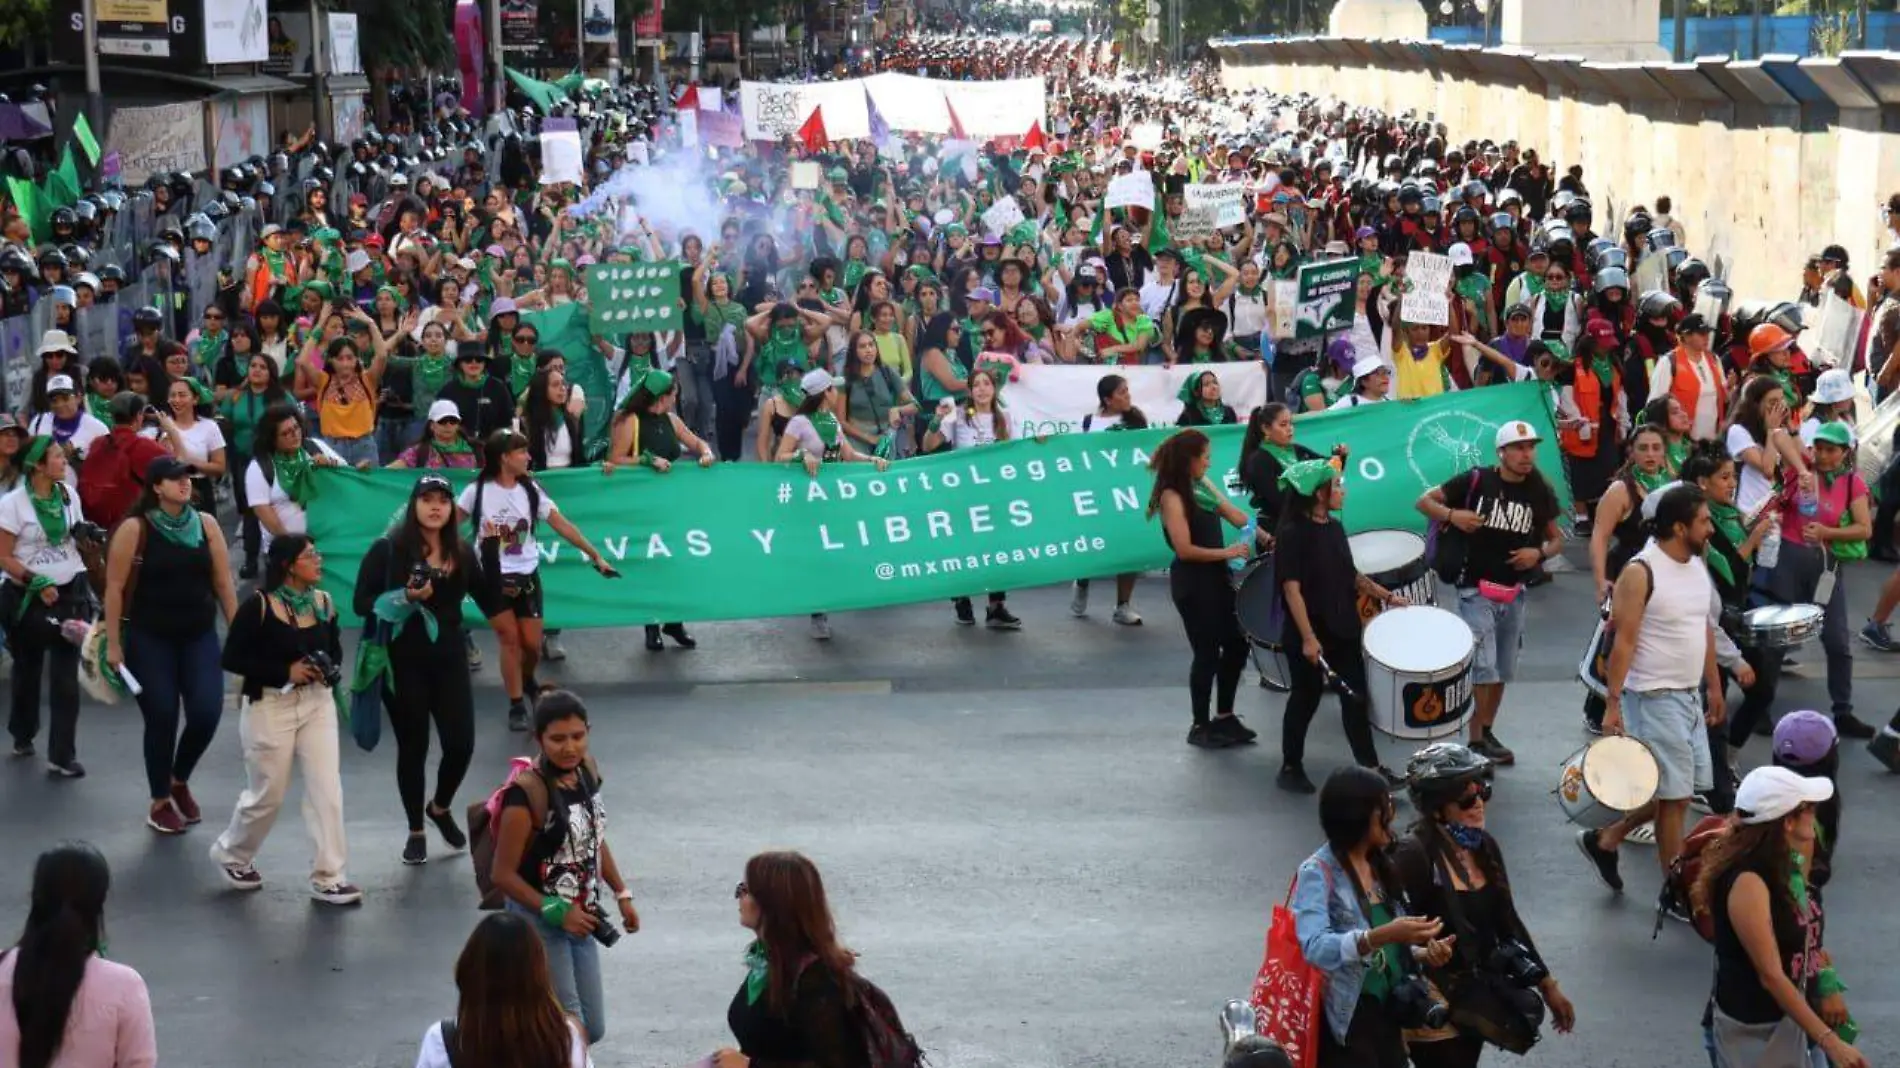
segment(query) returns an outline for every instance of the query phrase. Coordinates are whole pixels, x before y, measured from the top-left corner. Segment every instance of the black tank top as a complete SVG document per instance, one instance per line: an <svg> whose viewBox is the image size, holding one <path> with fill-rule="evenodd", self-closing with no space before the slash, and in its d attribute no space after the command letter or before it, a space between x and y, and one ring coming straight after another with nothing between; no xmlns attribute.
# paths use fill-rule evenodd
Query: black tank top
<svg viewBox="0 0 1900 1068"><path fill-rule="evenodd" d="M1633 479L1627 477L1623 480L1630 503L1629 513L1613 528L1611 545L1606 554L1607 578L1614 582L1630 559L1643 548L1647 541L1643 528L1641 515L1642 495L1640 488Z"/></svg>
<svg viewBox="0 0 1900 1068"><path fill-rule="evenodd" d="M679 460L682 450L670 414L642 412L636 414L639 424L639 441L642 450L669 462Z"/></svg>
<svg viewBox="0 0 1900 1068"><path fill-rule="evenodd" d="M1728 915L1728 897L1736 879L1750 869L1737 868L1724 873L1711 887L1710 907L1714 924L1715 972L1713 990L1714 1004L1725 1014L1743 1023L1772 1023L1780 1020L1784 1013L1759 976ZM1807 929L1788 902L1785 888L1778 892L1772 884L1773 874L1755 869L1757 875L1770 883L1770 910L1777 946L1777 956L1797 987L1805 987L1805 977L1792 967L1804 953Z"/></svg>
<svg viewBox="0 0 1900 1068"><path fill-rule="evenodd" d="M211 573L211 559L208 542L191 549L175 544L151 529L149 520L141 517L137 521L146 525L141 563L131 605L126 609L126 618L142 630L181 638L194 637L215 626L217 607Z"/></svg>
<svg viewBox="0 0 1900 1068"><path fill-rule="evenodd" d="M1217 550L1224 548L1223 521L1218 512L1204 508L1190 491L1184 501L1191 544L1201 548ZM1217 577L1225 584L1227 564L1223 561L1201 562L1184 560L1177 549L1171 572L1184 577L1189 575ZM1174 549L1164 524L1162 530L1164 540Z"/></svg>

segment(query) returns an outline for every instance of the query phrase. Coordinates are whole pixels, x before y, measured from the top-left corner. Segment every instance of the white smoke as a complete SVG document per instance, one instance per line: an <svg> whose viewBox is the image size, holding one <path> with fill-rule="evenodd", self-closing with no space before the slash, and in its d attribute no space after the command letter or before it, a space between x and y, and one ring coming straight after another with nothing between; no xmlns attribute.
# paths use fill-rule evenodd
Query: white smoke
<svg viewBox="0 0 1900 1068"><path fill-rule="evenodd" d="M633 212L620 214L623 239L632 215L643 217L659 236L668 252L675 250L681 237L690 232L709 242L716 240L723 213L720 199L713 189L716 173L703 154L692 151L673 152L650 164L629 163L597 185L589 196L570 209L576 214L587 218L609 210L613 202L632 206Z"/></svg>

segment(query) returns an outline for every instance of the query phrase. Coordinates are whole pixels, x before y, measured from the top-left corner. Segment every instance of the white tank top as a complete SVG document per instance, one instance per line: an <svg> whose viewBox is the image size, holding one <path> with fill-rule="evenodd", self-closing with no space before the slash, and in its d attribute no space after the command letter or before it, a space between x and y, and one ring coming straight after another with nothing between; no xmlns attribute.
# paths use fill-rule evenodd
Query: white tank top
<svg viewBox="0 0 1900 1068"><path fill-rule="evenodd" d="M1713 587L1705 564L1699 555L1679 564L1651 540L1634 559L1648 565L1653 588L1643 614L1625 687L1635 691L1697 688L1703 679Z"/></svg>

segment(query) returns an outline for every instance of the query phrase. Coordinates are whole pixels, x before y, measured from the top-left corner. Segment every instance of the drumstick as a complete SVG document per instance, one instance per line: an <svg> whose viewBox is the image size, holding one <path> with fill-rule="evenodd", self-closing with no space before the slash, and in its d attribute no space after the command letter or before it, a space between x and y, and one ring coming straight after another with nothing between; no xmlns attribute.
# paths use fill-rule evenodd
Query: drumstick
<svg viewBox="0 0 1900 1068"><path fill-rule="evenodd" d="M1324 673L1329 684L1336 686L1346 696L1352 698L1358 698L1356 691L1339 676L1330 666L1322 654L1317 661L1318 665Z"/></svg>

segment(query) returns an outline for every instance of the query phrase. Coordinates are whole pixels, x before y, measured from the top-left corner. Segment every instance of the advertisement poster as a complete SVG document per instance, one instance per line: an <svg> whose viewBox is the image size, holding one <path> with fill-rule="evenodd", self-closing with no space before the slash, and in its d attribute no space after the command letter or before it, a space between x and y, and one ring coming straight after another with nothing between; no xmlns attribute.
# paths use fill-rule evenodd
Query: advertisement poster
<svg viewBox="0 0 1900 1068"><path fill-rule="evenodd" d="M663 0L651 0L650 4L636 14L634 25L635 38L643 41L661 37L662 28Z"/></svg>
<svg viewBox="0 0 1900 1068"><path fill-rule="evenodd" d="M269 128L269 106L265 95L211 100L214 147L214 166L221 168L233 166L255 155L268 155L272 150Z"/></svg>
<svg viewBox="0 0 1900 1068"><path fill-rule="evenodd" d="M269 41L264 0L204 0L204 21L203 26L205 61L209 64L264 63L269 59Z"/></svg>
<svg viewBox="0 0 1900 1068"><path fill-rule="evenodd" d="M502 46L505 51L520 52L534 52L539 46L538 6L536 0L504 0L501 6L501 30Z"/></svg>
<svg viewBox="0 0 1900 1068"><path fill-rule="evenodd" d="M193 101L143 108L118 108L112 115L106 145L109 154L115 153L119 156L122 180L129 184L141 183L154 172L199 171L206 168L202 102Z"/></svg>
<svg viewBox="0 0 1900 1068"><path fill-rule="evenodd" d="M360 55L357 14L351 13L331 13L327 15L330 45L330 72L334 74L360 74L363 70Z"/></svg>
<svg viewBox="0 0 1900 1068"><path fill-rule="evenodd" d="M312 70L312 40L308 15L304 13L285 12L269 15L267 22L267 56L264 62L264 72L279 76L310 74Z"/></svg>
<svg viewBox="0 0 1900 1068"><path fill-rule="evenodd" d="M590 44L611 43L615 40L616 19L615 0L583 0L585 14L583 24L585 42Z"/></svg>
<svg viewBox="0 0 1900 1068"><path fill-rule="evenodd" d="M171 14L168 0L97 0L95 11L98 30L98 50L101 55L152 59L173 57ZM83 31L83 23L74 18L76 35Z"/></svg>

